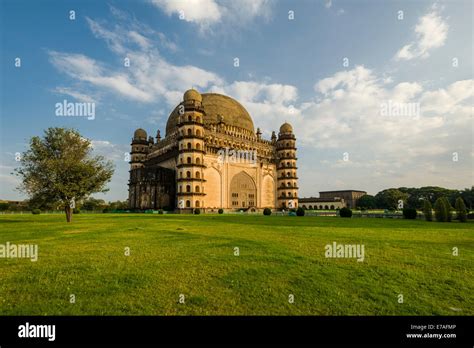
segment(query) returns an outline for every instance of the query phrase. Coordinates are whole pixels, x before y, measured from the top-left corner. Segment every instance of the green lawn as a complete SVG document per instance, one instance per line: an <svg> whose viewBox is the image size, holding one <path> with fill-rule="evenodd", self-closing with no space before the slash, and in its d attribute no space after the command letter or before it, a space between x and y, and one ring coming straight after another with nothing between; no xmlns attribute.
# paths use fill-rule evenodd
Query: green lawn
<svg viewBox="0 0 474 348"><path fill-rule="evenodd" d="M73 216L72 224L67 224L63 215L0 215L0 242L39 244L39 260L0 258L0 315L474 315L474 223L446 223L387 219L319 217L212 215L83 214ZM326 258L324 246L333 242L349 244L364 244L365 260ZM452 247L459 248L459 256L452 256ZM76 295L76 304L69 303L70 294ZM185 295L185 304L178 303L180 294ZM124 256L125 247L130 247L131 256ZM240 256L234 256L234 247L239 247ZM294 295L294 304L288 301L290 293ZM404 303L398 303L399 294L403 295Z"/></svg>

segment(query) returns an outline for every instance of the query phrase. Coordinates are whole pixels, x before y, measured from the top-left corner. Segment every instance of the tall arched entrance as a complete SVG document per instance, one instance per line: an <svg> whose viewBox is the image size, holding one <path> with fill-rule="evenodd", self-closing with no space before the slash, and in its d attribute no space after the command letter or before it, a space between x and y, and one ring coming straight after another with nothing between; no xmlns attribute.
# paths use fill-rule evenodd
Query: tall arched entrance
<svg viewBox="0 0 474 348"><path fill-rule="evenodd" d="M236 209L239 208L246 208L256 206L257 200L257 193L256 186L253 180L249 175L242 171L238 174L233 177L230 185L229 206Z"/></svg>

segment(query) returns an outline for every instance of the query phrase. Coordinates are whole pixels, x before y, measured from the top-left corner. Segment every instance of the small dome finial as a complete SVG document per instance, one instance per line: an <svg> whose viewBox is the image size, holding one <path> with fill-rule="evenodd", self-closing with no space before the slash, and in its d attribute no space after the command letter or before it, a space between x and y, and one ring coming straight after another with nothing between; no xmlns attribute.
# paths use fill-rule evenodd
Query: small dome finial
<svg viewBox="0 0 474 348"><path fill-rule="evenodd" d="M200 93L196 90L193 88L188 90L184 93L183 100L186 101L184 102L193 100L195 101L202 102L202 97Z"/></svg>
<svg viewBox="0 0 474 348"><path fill-rule="evenodd" d="M293 128L289 123L285 122L280 128L280 133L291 133L293 132Z"/></svg>

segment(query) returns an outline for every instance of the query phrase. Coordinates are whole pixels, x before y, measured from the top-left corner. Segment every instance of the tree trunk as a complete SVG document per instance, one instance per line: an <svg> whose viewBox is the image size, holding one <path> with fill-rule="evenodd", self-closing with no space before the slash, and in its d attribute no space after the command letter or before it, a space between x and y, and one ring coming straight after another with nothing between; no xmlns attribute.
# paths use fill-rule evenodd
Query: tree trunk
<svg viewBox="0 0 474 348"><path fill-rule="evenodd" d="M72 212L72 210L69 204L66 204L65 208L66 218L68 223L71 222Z"/></svg>

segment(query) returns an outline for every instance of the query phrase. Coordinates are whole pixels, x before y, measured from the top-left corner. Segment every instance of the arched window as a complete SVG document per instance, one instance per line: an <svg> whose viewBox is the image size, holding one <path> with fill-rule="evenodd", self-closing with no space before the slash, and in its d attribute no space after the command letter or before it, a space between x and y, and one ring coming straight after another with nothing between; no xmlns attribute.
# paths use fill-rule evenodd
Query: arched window
<svg viewBox="0 0 474 348"><path fill-rule="evenodd" d="M192 157L187 157L187 163L190 164L192 163L191 158Z"/></svg>
<svg viewBox="0 0 474 348"><path fill-rule="evenodd" d="M180 172L179 175L180 178L182 178L182 172Z"/></svg>
<svg viewBox="0 0 474 348"><path fill-rule="evenodd" d="M290 191L288 194L288 197L292 197L292 193Z"/></svg>
<svg viewBox="0 0 474 348"><path fill-rule="evenodd" d="M199 150L201 149L201 147L200 143L197 143L196 145L196 149Z"/></svg>
<svg viewBox="0 0 474 348"><path fill-rule="evenodd" d="M289 182L287 182L287 187L291 187L291 183Z"/></svg>
<svg viewBox="0 0 474 348"><path fill-rule="evenodd" d="M291 175L291 173L289 172L287 172L287 177L290 177Z"/></svg>
<svg viewBox="0 0 474 348"><path fill-rule="evenodd" d="M200 207L200 202L198 201L196 201L195 204L196 207Z"/></svg>
<svg viewBox="0 0 474 348"><path fill-rule="evenodd" d="M179 188L179 192L182 192L182 186L180 184Z"/></svg>
<svg viewBox="0 0 474 348"><path fill-rule="evenodd" d="M201 119L198 115L196 118L196 122L200 123L201 121Z"/></svg>
<svg viewBox="0 0 474 348"><path fill-rule="evenodd" d="M188 135L192 135L192 130L190 129L188 129L187 132Z"/></svg>
<svg viewBox="0 0 474 348"><path fill-rule="evenodd" d="M189 171L186 172L186 177L189 178L191 178L191 172Z"/></svg>
<svg viewBox="0 0 474 348"><path fill-rule="evenodd" d="M195 187L195 192L198 193L200 192L200 187L198 186Z"/></svg>
<svg viewBox="0 0 474 348"><path fill-rule="evenodd" d="M189 192L187 193L191 192L191 186L190 185L186 185L186 192Z"/></svg>
<svg viewBox="0 0 474 348"><path fill-rule="evenodd" d="M282 197L286 197L286 195L284 191L282 194Z"/></svg>
<svg viewBox="0 0 474 348"><path fill-rule="evenodd" d="M200 158L198 158L200 157L196 158L196 164L200 164Z"/></svg>
<svg viewBox="0 0 474 348"><path fill-rule="evenodd" d="M327 210L329 209L328 205L325 205L324 209Z"/></svg>
<svg viewBox="0 0 474 348"><path fill-rule="evenodd" d="M199 179L200 179L200 173L198 170L196 173L196 178Z"/></svg>
<svg viewBox="0 0 474 348"><path fill-rule="evenodd" d="M192 117L190 114L188 117L188 121L191 122L192 121Z"/></svg>
<svg viewBox="0 0 474 348"><path fill-rule="evenodd" d="M196 131L196 136L200 136L201 134L200 130L198 128Z"/></svg>
<svg viewBox="0 0 474 348"><path fill-rule="evenodd" d="M191 149L192 147L191 143L189 141L187 144L187 149Z"/></svg>
<svg viewBox="0 0 474 348"><path fill-rule="evenodd" d="M191 205L190 201L188 199L186 202L186 207L190 207Z"/></svg>
<svg viewBox="0 0 474 348"><path fill-rule="evenodd" d="M330 209L333 210L335 209L333 204L332 206L331 204Z"/></svg>
<svg viewBox="0 0 474 348"><path fill-rule="evenodd" d="M323 207L321 204L319 207L320 210L324 208Z"/></svg>

